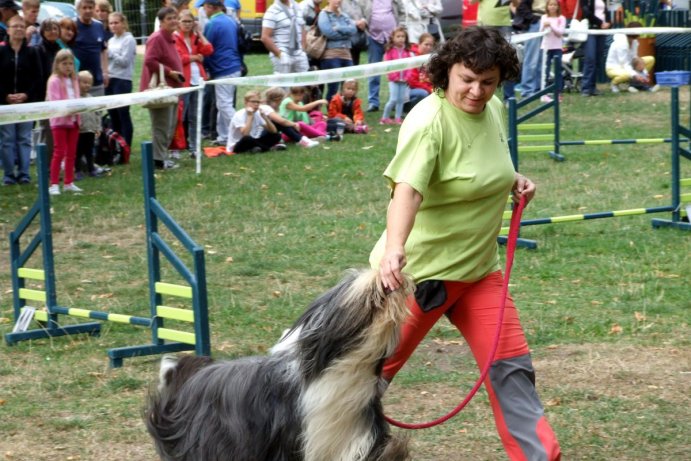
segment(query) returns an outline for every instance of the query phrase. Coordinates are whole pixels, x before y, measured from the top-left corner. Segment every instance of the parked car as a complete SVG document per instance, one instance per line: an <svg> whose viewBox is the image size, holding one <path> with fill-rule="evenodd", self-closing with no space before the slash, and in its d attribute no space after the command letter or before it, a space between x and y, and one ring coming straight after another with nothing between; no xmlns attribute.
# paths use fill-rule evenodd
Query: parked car
<svg viewBox="0 0 691 461"><path fill-rule="evenodd" d="M242 0L241 3L240 20L246 31L252 35L253 42L259 47L264 48L260 41L262 19L265 12L272 2L271 0Z"/></svg>
<svg viewBox="0 0 691 461"><path fill-rule="evenodd" d="M461 29L465 3L469 0L463 0L463 4L458 0L442 0L442 6L443 8L440 20L442 30L446 38L451 38Z"/></svg>
<svg viewBox="0 0 691 461"><path fill-rule="evenodd" d="M77 12L75 7L72 3L68 3L53 1L42 1L37 21L38 20L39 23L48 18L59 20L66 17L69 18L77 18ZM21 1L14 0L20 10L21 15Z"/></svg>
<svg viewBox="0 0 691 461"><path fill-rule="evenodd" d="M463 0L463 10L462 25L464 28L467 27L472 26L477 24L477 19L478 9L479 3L475 3L471 4L469 0Z"/></svg>
<svg viewBox="0 0 691 461"><path fill-rule="evenodd" d="M59 20L65 17L70 18L77 18L77 12L73 3L66 3L54 1L42 1L38 19L39 23L48 17Z"/></svg>

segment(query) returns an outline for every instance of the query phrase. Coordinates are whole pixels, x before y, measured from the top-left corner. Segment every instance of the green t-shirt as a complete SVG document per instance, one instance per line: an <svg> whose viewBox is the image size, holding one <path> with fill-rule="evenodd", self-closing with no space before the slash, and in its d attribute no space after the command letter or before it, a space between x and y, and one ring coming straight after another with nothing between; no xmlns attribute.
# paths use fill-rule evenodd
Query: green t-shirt
<svg viewBox="0 0 691 461"><path fill-rule="evenodd" d="M480 115L469 114L455 107L443 97L443 93L435 92L416 105L406 118L400 130L396 154L384 173L392 188L397 183L407 183L424 196L405 246L407 264L404 270L413 276L417 283L431 279L473 282L500 268L496 240L502 224L502 217L510 191L514 182L514 169L509 154L502 103L495 95ZM377 268L383 254L387 236L385 231L371 252L370 261L372 267Z"/></svg>
<svg viewBox="0 0 691 461"><path fill-rule="evenodd" d="M502 4L502 0L480 0L478 7L477 19L479 25L488 26L511 26L511 15L509 5L508 3Z"/></svg>
<svg viewBox="0 0 691 461"><path fill-rule="evenodd" d="M289 102L294 102L291 97L286 97L281 103L279 109L279 114L286 119L293 122L304 122L311 125L311 121L308 113L306 112L286 109ZM303 106L301 102L297 104Z"/></svg>

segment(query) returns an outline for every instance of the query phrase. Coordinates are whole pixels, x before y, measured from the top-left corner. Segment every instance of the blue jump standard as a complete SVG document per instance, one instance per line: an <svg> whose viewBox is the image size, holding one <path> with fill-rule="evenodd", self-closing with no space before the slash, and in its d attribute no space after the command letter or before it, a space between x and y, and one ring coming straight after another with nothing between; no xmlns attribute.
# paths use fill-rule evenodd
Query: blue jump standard
<svg viewBox="0 0 691 461"><path fill-rule="evenodd" d="M10 234L10 256L12 269L13 301L15 320L19 319L27 300L39 301L47 310L36 310L33 320L39 324L37 329L4 334L6 344L12 345L20 341L78 334L100 335L102 323L98 322L64 325L59 323L59 315L141 326L150 329L151 343L141 345L112 348L107 351L111 367L121 367L125 358L190 350L199 355L210 355L207 290L203 247L197 245L156 200L152 145L148 142L142 144L142 159L147 237L147 250L149 257L149 307L151 318L132 315L58 306L54 267L50 205L47 180L48 176L47 154L45 145L37 145L37 165L39 181L39 196L35 204L20 222L18 228ZM162 306L162 294L192 299L191 320L177 318L174 314L168 318L158 309L179 310ZM194 270L190 270L158 233L158 222L164 225L192 256ZM165 256L175 269L190 284L181 291L174 285L162 283L160 271L160 255ZM20 239L34 219L40 216L40 230L24 249L20 248ZM164 327L164 318L193 322L194 333ZM42 246L42 269L24 267L38 247ZM43 290L25 288L25 279L43 281Z"/></svg>

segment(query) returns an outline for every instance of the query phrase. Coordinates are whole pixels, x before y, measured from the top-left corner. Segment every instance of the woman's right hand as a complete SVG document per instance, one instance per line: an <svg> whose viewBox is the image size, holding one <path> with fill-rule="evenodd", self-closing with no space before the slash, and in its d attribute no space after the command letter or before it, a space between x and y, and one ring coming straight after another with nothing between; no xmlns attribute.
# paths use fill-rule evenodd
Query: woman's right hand
<svg viewBox="0 0 691 461"><path fill-rule="evenodd" d="M385 290L389 291L393 291L399 288L403 283L403 277L401 272L406 265L407 261L404 248L400 247L389 248L387 247L379 265L379 271L382 284Z"/></svg>

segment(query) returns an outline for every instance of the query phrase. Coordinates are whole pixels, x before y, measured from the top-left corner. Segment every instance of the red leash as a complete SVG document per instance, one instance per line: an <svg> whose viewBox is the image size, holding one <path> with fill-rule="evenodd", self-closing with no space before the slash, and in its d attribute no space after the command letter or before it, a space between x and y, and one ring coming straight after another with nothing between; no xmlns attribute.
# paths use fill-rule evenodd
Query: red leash
<svg viewBox="0 0 691 461"><path fill-rule="evenodd" d="M502 301L499 312L497 326L494 341L486 363L476 383L462 402L448 414L430 422L413 424L405 423L397 421L387 416L384 417L389 423L400 428L416 430L428 428L442 424L459 413L469 402L477 392L484 381L494 360L495 355L498 348L503 321L509 282L520 226L521 217L525 204L525 198L521 197L520 201L513 209L507 242L506 261L506 265L502 290Z"/></svg>

